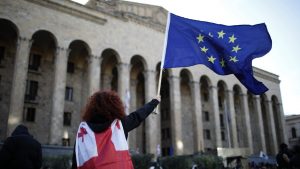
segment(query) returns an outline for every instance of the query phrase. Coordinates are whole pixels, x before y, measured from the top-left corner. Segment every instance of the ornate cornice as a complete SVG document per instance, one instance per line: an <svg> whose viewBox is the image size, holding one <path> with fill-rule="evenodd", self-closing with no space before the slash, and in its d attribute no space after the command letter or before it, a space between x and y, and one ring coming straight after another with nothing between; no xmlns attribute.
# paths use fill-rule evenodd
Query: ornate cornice
<svg viewBox="0 0 300 169"><path fill-rule="evenodd" d="M138 3L125 1L114 1L96 0L91 3L86 5L82 5L74 2L70 0L24 0L48 8L71 15L77 17L97 23L103 25L107 22L107 20L97 15L97 12L107 15L126 22L130 21L145 26L163 33L165 31L165 27L167 18L167 12L164 8L157 6ZM139 10L144 10L145 14L147 12L149 13L146 15L140 15ZM121 7L127 7L126 10Z"/></svg>
<svg viewBox="0 0 300 169"><path fill-rule="evenodd" d="M80 8L76 7L77 4L67 0L28 0L24 0L47 8L66 13L72 16L74 16L88 20L99 24L104 25L107 21L107 20L91 13L88 13L84 11L84 9L81 10ZM86 7L81 5L80 7L82 8L86 8L86 10L92 10L87 8ZM68 4L70 5L67 5Z"/></svg>
<svg viewBox="0 0 300 169"><path fill-rule="evenodd" d="M151 28L161 32L164 32L167 18L167 12L164 8L157 6L138 3L125 1L115 0L108 0L110 1L102 0L91 0L87 5L88 7L98 11L125 21L131 21Z"/></svg>
<svg viewBox="0 0 300 169"><path fill-rule="evenodd" d="M253 67L253 70L255 77L259 77L263 79L271 81L279 84L280 83L279 76L274 74L258 68L257 67Z"/></svg>
<svg viewBox="0 0 300 169"><path fill-rule="evenodd" d="M154 21L149 18L141 18L140 16L130 13L123 13L123 16L129 20L136 23L149 27L158 31L163 32L165 31L165 25L159 23Z"/></svg>

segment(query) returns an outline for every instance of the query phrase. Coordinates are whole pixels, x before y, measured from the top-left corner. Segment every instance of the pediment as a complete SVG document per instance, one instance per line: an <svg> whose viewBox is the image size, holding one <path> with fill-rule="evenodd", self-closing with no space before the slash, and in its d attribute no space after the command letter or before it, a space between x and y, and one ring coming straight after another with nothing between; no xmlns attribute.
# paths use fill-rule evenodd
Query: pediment
<svg viewBox="0 0 300 169"><path fill-rule="evenodd" d="M167 19L167 10L159 6L138 3L126 1L114 0L90 0L87 4L88 7L92 8L101 12L109 14L117 17L131 20L140 24L143 24L152 28L162 31L164 31Z"/></svg>

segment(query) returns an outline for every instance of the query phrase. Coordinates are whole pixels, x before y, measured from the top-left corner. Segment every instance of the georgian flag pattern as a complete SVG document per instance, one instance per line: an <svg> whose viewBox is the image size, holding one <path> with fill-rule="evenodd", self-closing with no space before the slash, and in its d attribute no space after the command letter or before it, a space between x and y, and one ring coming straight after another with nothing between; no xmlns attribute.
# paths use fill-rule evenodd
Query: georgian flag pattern
<svg viewBox="0 0 300 169"><path fill-rule="evenodd" d="M109 128L104 131L100 133L94 133L89 127L86 122L81 122L78 129L76 140L75 150L76 154L77 168L80 169L133 169L131 158L128 149L128 144L124 132L122 124L120 120L114 120Z"/></svg>

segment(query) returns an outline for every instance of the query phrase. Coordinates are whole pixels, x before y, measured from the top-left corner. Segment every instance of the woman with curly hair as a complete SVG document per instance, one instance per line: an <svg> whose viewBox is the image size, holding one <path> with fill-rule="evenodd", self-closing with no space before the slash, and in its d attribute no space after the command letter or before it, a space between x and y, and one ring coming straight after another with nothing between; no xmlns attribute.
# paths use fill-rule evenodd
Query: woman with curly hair
<svg viewBox="0 0 300 169"><path fill-rule="evenodd" d="M144 121L160 102L160 96L156 97L139 109L127 115L125 114L125 110L122 102L119 96L113 91L98 91L91 96L87 103L82 115L82 122L80 123L76 138L75 149L73 156L73 160L72 169L125 169L133 169L131 158L128 149L127 137L129 132L140 125L140 123Z"/></svg>

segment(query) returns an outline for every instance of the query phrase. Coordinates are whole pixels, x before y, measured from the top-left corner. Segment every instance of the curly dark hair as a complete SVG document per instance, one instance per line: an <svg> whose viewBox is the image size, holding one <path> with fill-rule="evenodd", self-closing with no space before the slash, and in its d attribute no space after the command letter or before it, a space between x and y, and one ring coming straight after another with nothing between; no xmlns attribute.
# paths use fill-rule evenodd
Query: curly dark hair
<svg viewBox="0 0 300 169"><path fill-rule="evenodd" d="M84 110L82 114L82 120L89 122L93 121L93 119L98 118L100 117L105 119L111 121L115 119L120 119L124 117L125 116L125 112L123 104L120 98L116 92L112 91L99 91L95 93L89 98L89 99Z"/></svg>

